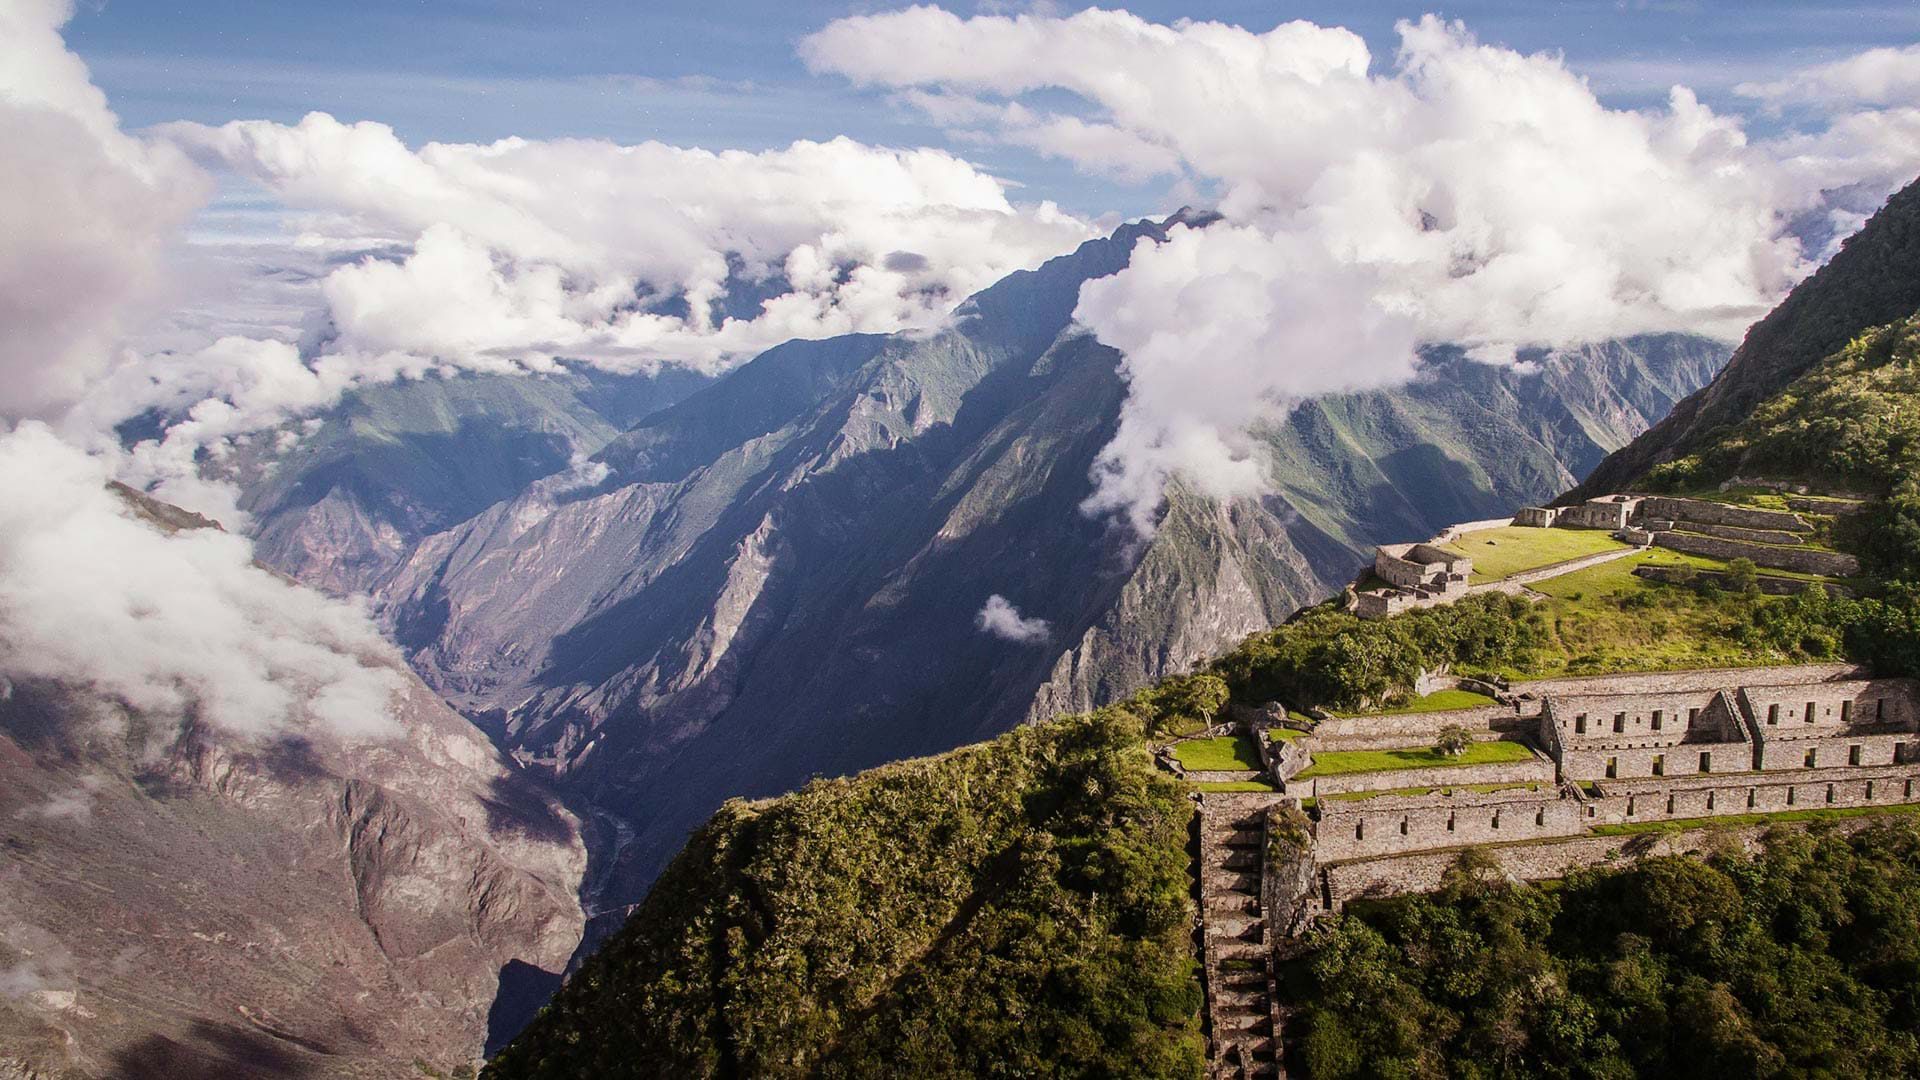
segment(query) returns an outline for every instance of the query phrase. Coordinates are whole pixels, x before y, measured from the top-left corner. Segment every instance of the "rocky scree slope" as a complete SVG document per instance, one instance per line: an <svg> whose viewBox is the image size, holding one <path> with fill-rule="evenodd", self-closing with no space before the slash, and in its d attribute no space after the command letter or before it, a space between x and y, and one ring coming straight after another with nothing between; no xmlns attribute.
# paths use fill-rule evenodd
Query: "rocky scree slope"
<svg viewBox="0 0 1920 1080"><path fill-rule="evenodd" d="M1833 354L1866 328L1894 322L1920 309L1920 180L1893 195L1827 264L1791 291L1786 300L1753 326L1722 372L1710 384L1675 407L1671 414L1602 462L1564 501L1574 501L1630 488L1656 466L1701 449L1716 439L1720 430L1743 420L1760 402L1776 394L1823 358Z"/></svg>
<svg viewBox="0 0 1920 1080"><path fill-rule="evenodd" d="M406 672L395 706L403 737L349 743L319 731L246 740L179 717L140 714L87 688L40 679L0 679L0 1077L388 1077L419 1074L416 1061L446 1073L477 1061L500 987L556 982L584 927L577 892L587 861L575 818L419 681ZM129 493L156 528L197 528L195 516ZM533 1006L506 1002L492 1023L509 1035Z"/></svg>
<svg viewBox="0 0 1920 1080"><path fill-rule="evenodd" d="M422 543L375 591L383 615L427 682L596 814L604 863L594 886L610 906L634 901L691 829L728 795L785 791L809 779L946 749L1035 718L1113 700L1223 648L1342 584L1367 545L1548 497L1711 375L1721 353L1703 339L1655 337L1539 359L1539 374L1494 370L1435 349L1422 379L1399 391L1316 401L1271 428L1277 495L1221 503L1176 483L1155 536L1145 541L1077 511L1126 394L1117 356L1070 321L1082 282L1123 268L1135 243L1162 239L1181 219L1133 225L975 295L937 332L788 342L613 439L595 458L608 472L595 486L563 490L549 479ZM1012 642L977 630L974 617L993 593L1051 625L1046 636Z"/></svg>

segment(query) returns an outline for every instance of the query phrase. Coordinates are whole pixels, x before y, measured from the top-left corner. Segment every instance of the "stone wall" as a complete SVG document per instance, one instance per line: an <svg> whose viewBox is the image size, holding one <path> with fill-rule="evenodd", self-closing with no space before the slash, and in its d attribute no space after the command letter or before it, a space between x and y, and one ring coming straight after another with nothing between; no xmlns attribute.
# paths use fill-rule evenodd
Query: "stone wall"
<svg viewBox="0 0 1920 1080"><path fill-rule="evenodd" d="M1555 519L1555 526L1616 530L1622 528L1628 523L1634 506L1633 502L1593 501L1575 506L1561 508Z"/></svg>
<svg viewBox="0 0 1920 1080"><path fill-rule="evenodd" d="M1732 828L1712 826L1661 833L1574 838L1483 847L1514 878L1532 881L1559 878L1578 868L1611 865L1624 868L1643 858L1704 853L1729 842L1751 850L1772 825L1762 824ZM1380 898L1438 889L1445 872L1455 864L1460 854L1457 849L1334 864L1323 868L1323 894L1336 910L1354 899ZM1868 816L1830 822L1830 827L1845 832L1867 828L1881 819Z"/></svg>
<svg viewBox="0 0 1920 1080"><path fill-rule="evenodd" d="M1919 744L1912 733L1880 733L1876 734L1835 735L1815 738L1763 739L1758 756L1758 767L1764 771L1841 767L1851 765L1872 766L1891 765L1920 759L1915 749Z"/></svg>
<svg viewBox="0 0 1920 1080"><path fill-rule="evenodd" d="M1523 507L1515 514L1512 524L1517 526L1532 527L1552 527L1559 513L1556 508L1538 507Z"/></svg>
<svg viewBox="0 0 1920 1080"><path fill-rule="evenodd" d="M1796 546L1805 543L1806 534L1778 529L1761 529L1706 523L1688 522L1685 529L1692 532L1726 539L1764 544Z"/></svg>
<svg viewBox="0 0 1920 1080"><path fill-rule="evenodd" d="M1920 799L1920 767L1884 765L1876 768L1848 769L1799 769L1772 774L1749 774L1733 777L1692 777L1666 781L1642 780L1599 784L1599 797L1587 800L1585 825L1600 825L1827 808L1901 804Z"/></svg>
<svg viewBox="0 0 1920 1080"><path fill-rule="evenodd" d="M1585 827L1579 802L1562 797L1553 783L1543 783L1535 790L1519 789L1491 792L1475 792L1454 788L1451 794L1438 793L1418 796L1378 796L1355 800L1326 799L1319 803L1315 834L1315 857L1328 861L1545 836L1575 835Z"/></svg>
<svg viewBox="0 0 1920 1080"><path fill-rule="evenodd" d="M1723 589L1733 588L1733 576L1722 572L1701 569L1643 565L1634 568L1633 573L1644 578L1668 584L1689 584L1696 581L1710 582ZM1814 583L1802 579L1775 577L1762 574L1754 582L1755 590L1763 594L1781 596L1800 595L1811 585L1817 584L1830 596L1845 598L1853 596L1853 591L1847 587L1831 583Z"/></svg>
<svg viewBox="0 0 1920 1080"><path fill-rule="evenodd" d="M1640 502L1640 513L1645 517L1756 529L1772 529L1803 533L1812 531L1811 527L1795 513L1729 505L1711 501L1655 496L1648 496Z"/></svg>
<svg viewBox="0 0 1920 1080"><path fill-rule="evenodd" d="M1738 694L1742 707L1749 712L1762 738L1793 738L1795 732L1824 735L1864 725L1893 725L1910 730L1920 727L1920 708L1916 700L1916 683L1907 679L1848 679L1809 684L1778 685L1742 680Z"/></svg>
<svg viewBox="0 0 1920 1080"><path fill-rule="evenodd" d="M1860 665L1848 663L1831 663L1747 668L1699 669L1664 672L1578 676L1516 682L1511 685L1513 694L1536 699L1554 695L1646 694L1747 687L1801 686L1864 678L1869 672Z"/></svg>
<svg viewBox="0 0 1920 1080"><path fill-rule="evenodd" d="M1796 572L1836 576L1852 576L1859 572L1858 560L1854 556L1825 550L1769 546L1687 532L1669 531L1655 534L1654 541L1657 545L1681 552L1726 560L1745 557L1759 566Z"/></svg>
<svg viewBox="0 0 1920 1080"><path fill-rule="evenodd" d="M1306 796L1325 796L1345 792L1376 791L1400 788L1523 782L1551 785L1555 782L1555 768L1550 760L1537 754L1531 760L1460 766L1441 766L1374 772L1295 778L1288 785L1289 794Z"/></svg>

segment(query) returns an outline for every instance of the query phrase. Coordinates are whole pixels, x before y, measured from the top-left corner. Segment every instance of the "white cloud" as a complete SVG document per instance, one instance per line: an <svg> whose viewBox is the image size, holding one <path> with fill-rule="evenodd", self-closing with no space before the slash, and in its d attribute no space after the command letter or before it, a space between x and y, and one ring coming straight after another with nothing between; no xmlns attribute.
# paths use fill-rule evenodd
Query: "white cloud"
<svg viewBox="0 0 1920 1080"><path fill-rule="evenodd" d="M1457 343L1478 361L1511 362L1519 347L1564 346L1645 332L1686 331L1734 338L1812 267L1788 228L1795 217L1830 210L1830 191L1871 192L1874 204L1920 168L1920 126L1897 110L1838 117L1822 130L1753 143L1737 118L1717 115L1679 86L1663 110L1609 110L1560 59L1478 44L1462 26L1431 17L1400 25L1400 52L1380 71L1357 34L1295 21L1263 34L1215 23L1154 24L1125 12L1090 10L1067 17L959 17L935 7L840 19L799 45L807 64L866 85L895 88L939 122L973 123L1014 142L1059 120L1118 134L1079 145L1073 160L1126 178L1155 165L1142 146L1173 156L1187 175L1218 190L1224 222L1201 231L1176 228L1170 243L1141 242L1127 271L1084 287L1077 317L1124 355L1130 390L1116 438L1099 459L1090 512L1122 511L1142 531L1151 529L1168 475L1183 470L1214 494L1243 494L1265 487L1247 425L1310 395L1391 385L1414 376L1421 344ZM1078 100L1071 113L1046 114L1062 90Z"/></svg>
<svg viewBox="0 0 1920 1080"><path fill-rule="evenodd" d="M357 605L325 598L253 564L248 541L213 529L188 530L169 535L138 518L124 502L106 489L107 465L58 439L45 426L30 422L0 437L0 673L80 684L152 714L193 718L240 737L317 729L352 738L396 734L390 699L403 686L396 655Z"/></svg>
<svg viewBox="0 0 1920 1080"><path fill-rule="evenodd" d="M123 331L163 287L161 259L180 226L209 191L207 180L171 147L151 145L124 135L81 61L64 47L58 30L72 13L66 0L8 0L0 4L0 146L0 316L0 416L47 415L80 395L88 379L106 366Z"/></svg>
<svg viewBox="0 0 1920 1080"><path fill-rule="evenodd" d="M989 635L1020 644L1041 644L1049 639L1051 632L1050 622L1043 619L1022 617L1018 609L1003 596L995 594L990 596L975 618L976 627Z"/></svg>
<svg viewBox="0 0 1920 1080"><path fill-rule="evenodd" d="M322 287L337 335L328 348L342 354L413 353L447 363L493 369L550 366L555 353L618 369L679 362L714 369L788 339L933 325L965 295L1090 236L1089 225L1048 205L1015 208L1001 182L944 151L878 149L843 138L756 153L589 140L505 140L485 145L436 143L409 149L385 124L346 124L317 112L293 126L246 120L218 127L167 125L166 135L207 163L253 180L291 206L312 211L302 242L345 249L396 244L409 252L399 261L370 257L331 272Z"/></svg>
<svg viewBox="0 0 1920 1080"><path fill-rule="evenodd" d="M1900 48L1887 47L1871 49L1837 61L1803 68L1777 80L1739 83L1734 92L1778 106L1793 104L1894 106L1901 105L1920 105L1920 43Z"/></svg>

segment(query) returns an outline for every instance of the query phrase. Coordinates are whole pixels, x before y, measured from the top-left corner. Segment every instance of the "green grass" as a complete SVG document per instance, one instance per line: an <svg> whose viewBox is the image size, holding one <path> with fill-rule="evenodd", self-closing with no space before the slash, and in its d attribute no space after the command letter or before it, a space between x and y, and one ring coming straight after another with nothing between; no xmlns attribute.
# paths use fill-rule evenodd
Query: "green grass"
<svg viewBox="0 0 1920 1080"><path fill-rule="evenodd" d="M1634 568L1645 565L1725 570L1724 562L1656 548L1530 585L1530 589L1548 598L1534 607L1547 631L1540 648L1522 665L1503 666L1497 673L1519 680L1585 675L1724 667L1737 668L1804 660L1738 641L1728 628L1751 620L1753 605L1777 603L1781 597L1704 597L1687 587L1656 582L1633 575Z"/></svg>
<svg viewBox="0 0 1920 1080"><path fill-rule="evenodd" d="M1334 714L1345 717L1360 716L1386 716L1428 712L1456 711L1498 704L1495 699L1480 693L1456 689L1445 689L1418 697L1401 706L1355 713L1342 712Z"/></svg>
<svg viewBox="0 0 1920 1080"><path fill-rule="evenodd" d="M1287 742L1309 735L1309 732L1291 728L1279 727L1270 727L1268 731L1268 737L1270 742L1276 741Z"/></svg>
<svg viewBox="0 0 1920 1080"><path fill-rule="evenodd" d="M1287 716L1295 722L1304 724L1310 727L1314 726L1317 722L1314 718L1304 713L1294 710L1287 710Z"/></svg>
<svg viewBox="0 0 1920 1080"><path fill-rule="evenodd" d="M1313 777L1389 771L1417 768L1452 767L1527 761L1534 757L1525 744L1509 741L1478 741L1461 754L1452 756L1444 755L1430 747L1383 750L1330 751L1314 755L1313 765L1296 776L1302 779Z"/></svg>
<svg viewBox="0 0 1920 1080"><path fill-rule="evenodd" d="M1463 534L1442 548L1467 556L1473 560L1472 581L1476 583L1498 580L1520 572L1605 552L1629 548L1605 530L1508 526Z"/></svg>
<svg viewBox="0 0 1920 1080"><path fill-rule="evenodd" d="M1433 794L1451 794L1456 791L1484 793L1523 789L1537 792L1541 786L1536 783L1520 782L1500 783L1442 786L1419 786L1366 791L1335 793L1326 797L1332 800L1345 801L1359 801L1386 796L1419 796Z"/></svg>
<svg viewBox="0 0 1920 1080"><path fill-rule="evenodd" d="M1245 781L1216 781L1190 782L1188 786L1194 790L1214 792L1274 792L1279 790L1270 783L1258 780L1249 780Z"/></svg>
<svg viewBox="0 0 1920 1080"><path fill-rule="evenodd" d="M1254 770L1262 768L1258 749L1250 737L1243 735L1234 735L1187 741L1173 747L1174 758L1188 771L1223 771Z"/></svg>
<svg viewBox="0 0 1920 1080"><path fill-rule="evenodd" d="M1590 831L1597 835L1621 835L1681 831L1697 828L1718 826L1737 827L1767 823L1832 820L1891 814L1920 814L1920 804L1895 804L1884 806L1814 808L1810 809L1697 818L1641 821L1594 826Z"/></svg>

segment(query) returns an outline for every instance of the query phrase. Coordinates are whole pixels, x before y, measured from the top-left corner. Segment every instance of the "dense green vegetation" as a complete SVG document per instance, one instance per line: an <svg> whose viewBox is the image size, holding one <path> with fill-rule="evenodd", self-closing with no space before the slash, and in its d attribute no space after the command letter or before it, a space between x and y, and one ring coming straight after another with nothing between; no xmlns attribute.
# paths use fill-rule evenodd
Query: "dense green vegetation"
<svg viewBox="0 0 1920 1080"><path fill-rule="evenodd" d="M1316 1080L1350 1077L1849 1077L1914 1075L1920 1068L1920 830L1904 819L1845 835L1777 829L1756 858L1730 846L1708 859L1657 856L1618 872L1583 871L1552 887L1508 884L1484 851L1462 861L1441 892L1366 906L1324 929L1286 987L1304 1009L1303 1064Z"/></svg>
<svg viewBox="0 0 1920 1080"><path fill-rule="evenodd" d="M624 928L597 951L528 1030L487 1067L489 1078L664 1076L1199 1076L1199 992L1187 932L1192 915L1184 847L1191 810L1179 786L1153 769L1136 716L1113 709L1012 731L991 742L810 786L766 804L731 802L695 834Z"/></svg>
<svg viewBox="0 0 1920 1080"><path fill-rule="evenodd" d="M1328 604L1311 610L1284 626L1251 637L1211 667L1240 702L1279 700L1294 708L1322 707L1341 712L1430 708L1411 693L1423 670L1537 679L1559 675L1807 662L1850 656L1888 666L1889 672L1920 672L1920 648L1910 634L1920 623L1920 609L1896 589L1880 599L1828 601L1823 597L1781 598L1727 590L1666 585L1634 576L1630 569L1639 563L1725 565L1654 550L1537 585L1548 598L1537 602L1495 593L1476 594L1450 606L1405 612L1385 620L1363 621Z"/></svg>
<svg viewBox="0 0 1920 1080"><path fill-rule="evenodd" d="M1920 411L1912 406L1920 397L1920 319L1919 315L1863 333L1760 405L1747 418L1719 432L1702 450L1651 470L1647 484L1658 490L1689 491L1715 485L1741 474L1806 480L1815 486L1882 496L1861 515L1843 518L1840 543L1858 552L1870 567L1890 577L1920 577Z"/></svg>

